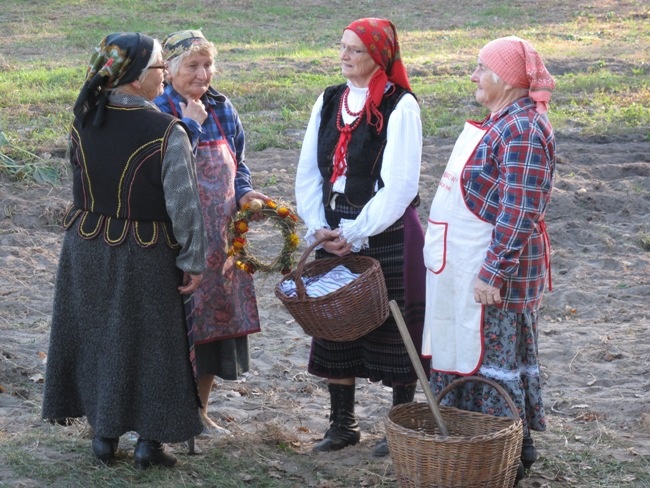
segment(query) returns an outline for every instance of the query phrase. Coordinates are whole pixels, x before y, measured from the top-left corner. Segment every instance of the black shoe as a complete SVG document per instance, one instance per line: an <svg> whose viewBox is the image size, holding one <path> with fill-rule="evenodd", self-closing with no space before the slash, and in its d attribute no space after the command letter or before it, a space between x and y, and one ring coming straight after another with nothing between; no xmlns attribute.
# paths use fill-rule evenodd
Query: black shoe
<svg viewBox="0 0 650 488"><path fill-rule="evenodd" d="M525 469L529 469L532 465L537 459L537 451L534 445L533 441L531 437L524 437L522 445L521 456L521 461Z"/></svg>
<svg viewBox="0 0 650 488"><path fill-rule="evenodd" d="M360 430L358 427L354 428L350 428L338 425L332 425L326 433L323 439L314 445L313 450L320 452L326 452L339 450L358 443L360 439Z"/></svg>
<svg viewBox="0 0 650 488"><path fill-rule="evenodd" d="M416 383L405 385L393 385L392 390L393 402L393 406L409 403L413 402L416 389ZM385 457L389 455L389 450L387 440L385 436L375 444L372 453L374 457Z"/></svg>
<svg viewBox="0 0 650 488"><path fill-rule="evenodd" d="M107 465L111 463L114 460L118 445L119 438L107 438L98 436L94 436L92 442L92 451L99 461Z"/></svg>
<svg viewBox="0 0 650 488"><path fill-rule="evenodd" d="M525 475L525 470L524 465L520 460L518 467L515 479L514 484L513 486L517 486L520 480L524 479Z"/></svg>
<svg viewBox="0 0 650 488"><path fill-rule="evenodd" d="M177 461L175 457L165 452L164 446L160 442L152 440L146 440L139 437L134 452L134 456L135 466L140 469L146 469L151 466L158 465L169 467L174 466Z"/></svg>
<svg viewBox="0 0 650 488"><path fill-rule="evenodd" d="M382 439L375 444L372 454L376 457L384 457L389 455L389 450L386 437L382 437L384 438Z"/></svg>

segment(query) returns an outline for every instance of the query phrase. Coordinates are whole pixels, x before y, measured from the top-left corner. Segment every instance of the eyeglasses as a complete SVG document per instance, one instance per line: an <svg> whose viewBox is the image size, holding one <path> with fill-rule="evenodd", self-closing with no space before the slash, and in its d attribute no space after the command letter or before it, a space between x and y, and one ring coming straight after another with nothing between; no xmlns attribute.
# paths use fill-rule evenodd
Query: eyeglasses
<svg viewBox="0 0 650 488"><path fill-rule="evenodd" d="M340 53L346 52L345 53L352 57L357 56L361 56L359 55L369 52L367 51L354 46L348 46L344 44L340 44Z"/></svg>
<svg viewBox="0 0 650 488"><path fill-rule="evenodd" d="M146 68L149 69L161 69L166 70L166 66L164 65L152 65Z"/></svg>

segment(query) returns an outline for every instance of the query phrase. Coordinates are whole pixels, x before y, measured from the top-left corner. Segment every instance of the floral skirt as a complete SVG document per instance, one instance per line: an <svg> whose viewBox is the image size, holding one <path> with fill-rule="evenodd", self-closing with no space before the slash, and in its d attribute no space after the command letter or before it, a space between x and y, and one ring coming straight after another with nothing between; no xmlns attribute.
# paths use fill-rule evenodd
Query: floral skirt
<svg viewBox="0 0 650 488"><path fill-rule="evenodd" d="M530 430L543 431L547 428L541 392L540 370L538 360L538 337L537 328L538 318L536 312L519 313L507 311L488 305L485 310L483 337L485 347L484 356L477 375L493 380L505 389L513 401L523 422L525 436L530 436ZM492 387L483 383L469 382L449 392L440 405L453 406L463 410L479 412L500 417L513 415L502 396ZM435 396L439 394L442 389L460 376L431 371L430 384Z"/></svg>

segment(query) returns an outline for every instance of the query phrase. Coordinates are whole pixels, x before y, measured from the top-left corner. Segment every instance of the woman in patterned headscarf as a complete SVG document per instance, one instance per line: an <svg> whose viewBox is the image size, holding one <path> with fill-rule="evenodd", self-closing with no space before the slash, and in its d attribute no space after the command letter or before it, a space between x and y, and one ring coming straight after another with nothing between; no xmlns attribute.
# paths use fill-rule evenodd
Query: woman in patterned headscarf
<svg viewBox="0 0 650 488"><path fill-rule="evenodd" d="M234 215L239 209L254 199L269 200L265 195L254 190L250 171L245 162L245 134L237 112L228 98L210 85L215 69L216 48L203 35L200 30L183 30L168 35L163 41L164 56L168 67L167 85L163 94L154 101L162 111L180 118L189 127L196 150L197 175L208 239L208 264L203 281L188 304L191 342L193 347L203 419L206 427L214 432L229 433L208 417L208 402L215 375L228 380L236 380L243 373L249 371L249 354L248 335L261 331L252 275L236 267L236 259L228 254L228 231Z"/></svg>
<svg viewBox="0 0 650 488"><path fill-rule="evenodd" d="M432 203L424 253L428 269L425 350L432 358L431 386L436 393L458 377L477 374L498 382L512 398L525 427L518 478L535 462L537 455L530 432L546 430L537 351L538 312L548 276L550 289L550 248L544 217L551 195L555 162L555 138L547 113L554 82L536 50L525 40L511 36L491 41L478 54L478 66L470 78L477 86L474 98L491 112L484 120L467 122L455 146ZM501 395L489 385L470 381L445 397L445 402L466 409L499 416L512 415Z"/></svg>
<svg viewBox="0 0 650 488"><path fill-rule="evenodd" d="M162 442L183 442L202 432L196 387L190 362L182 294L191 294L201 281L206 259L206 240L190 142L187 134L175 118L160 112L150 101L162 92L164 69L161 43L140 33L113 33L104 38L92 56L85 81L75 104L69 151L73 175L73 203L64 220L66 230L57 274L42 414L45 419L67 424L69 418L85 416L94 432L91 451L106 465L114 460L120 435L133 430L140 434L134 453L135 465L140 468L156 465L172 466L177 460L165 451Z"/></svg>
<svg viewBox="0 0 650 488"><path fill-rule="evenodd" d="M307 228L307 244L327 238L315 257L342 256L352 252L378 259L386 281L389 297L400 305L417 348L421 344L424 298L424 266L422 260L423 233L416 212L422 146L420 109L411 89L401 55L395 26L386 19L367 18L355 21L343 30L340 48L341 72L348 82L327 88L318 98L313 108L300 155L295 186L297 209ZM359 442L360 431L354 411L355 378L365 378L392 386L394 405L413 401L417 377L394 319L390 316L382 325L358 340L343 342L313 339L308 368L310 373L327 379L331 405L330 426L323 439L314 446L315 451L337 450ZM385 437L376 444L373 455L384 456L389 454Z"/></svg>

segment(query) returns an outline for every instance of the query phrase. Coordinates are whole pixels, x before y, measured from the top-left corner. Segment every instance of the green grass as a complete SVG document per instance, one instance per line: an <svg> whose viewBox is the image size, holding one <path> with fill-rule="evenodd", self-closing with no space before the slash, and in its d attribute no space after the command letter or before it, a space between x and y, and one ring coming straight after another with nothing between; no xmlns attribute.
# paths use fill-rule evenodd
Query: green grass
<svg viewBox="0 0 650 488"><path fill-rule="evenodd" d="M82 82L90 52L106 33L118 30L139 30L161 38L168 32L182 28L199 28L217 44L219 72L213 83L234 100L247 131L249 151L270 147L297 148L316 96L326 86L341 81L335 46L345 25L358 16L384 16L392 19L399 29L404 59L415 91L421 103L424 137L455 137L467 118L483 118L485 111L473 101L473 86L469 80L479 48L494 37L514 33L530 40L542 54L558 82L550 112L557 134L576 136L635 134L640 138L648 137L650 126L650 90L648 86L650 33L647 4L633 1L618 11L594 8L589 2L576 1L570 6L555 1L545 9L512 1L489 1L463 9L455 1L407 2L404 8L387 1L363 2L281 2L270 0L217 2L112 0L92 3L78 0L32 1L3 1L1 17L4 34L0 44L0 127L13 145L35 154L61 154L64 150L71 109Z"/></svg>
<svg viewBox="0 0 650 488"><path fill-rule="evenodd" d="M362 486L371 487L394 487L394 480L386 476L380 463L376 466L324 463L315 464L312 456L299 453L292 445L293 440L285 435L281 426L271 423L267 424L266 431L257 436L241 435L235 440L225 443L218 441L202 441L202 454L190 457L184 444L173 445L178 462L174 469L153 467L144 471L136 469L133 464L133 442L122 438L115 462L109 467L99 466L90 450L89 430L84 421L65 427L44 425L8 440L0 437L0 464L11 472L13 479L29 479L32 486L46 486L50 488L95 487L115 488L136 486L159 487L277 488L334 487ZM7 486L0 476L0 487Z"/></svg>
<svg viewBox="0 0 650 488"><path fill-rule="evenodd" d="M567 451L561 456L553 459L543 458L540 463L544 470L561 474L558 481L562 481L570 486L579 479L582 486L587 486L591 488L633 488L650 487L650 463L641 461L646 470L639 471L637 466L633 466L631 463L618 461L613 456L599 455L591 449L575 451Z"/></svg>
<svg viewBox="0 0 650 488"><path fill-rule="evenodd" d="M11 438L0 437L0 464L12 473L13 479L29 479L32 486L44 486L62 488L86 486L118 488L133 486L161 487L280 488L329 487L335 488L352 487L395 488L394 475L387 474L385 464L367 462L359 465L337 462L315 462L315 458L294 448L293 439L284 432L282 426L271 423L258 436L240 435L233 441L202 441L203 452L198 456L187 456L182 444L174 445L179 462L174 469L157 468L141 471L134 468L132 457L132 441L122 439L115 464L109 468L98 466L90 451L89 429L85 422L79 422L67 428L42 424ZM543 435L538 437L538 444L543 454L533 468L536 473L546 473L549 487L604 488L650 488L650 460L639 457L635 463L620 460L618 455L632 447L617 444L614 438L593 426L585 426L585 439L579 440L571 439L563 449ZM565 438L560 422L551 425L549 434ZM0 486L6 486L0 477Z"/></svg>
<svg viewBox="0 0 650 488"><path fill-rule="evenodd" d="M411 83L421 105L424 137L456 138L467 118L482 118L486 111L475 102L470 78L480 47L496 37L515 34L530 40L544 58L557 83L549 113L558 136L615 138L621 136L650 139L650 7L645 0L630 0L604 6L586 0L531 2L510 0L362 1L212 0L102 0L3 0L0 10L0 133L0 171L18 179L48 178L62 171L71 109L81 85L92 49L109 32L139 30L162 39L169 31L199 27L218 47L216 87L230 97L241 115L247 134L249 152L271 148L299 148L314 100L326 86L342 82L336 47L343 28L355 18L370 16L388 17L396 24ZM90 486L111 487L134 486L303 487L396 486L381 463L342 467L321 462L294 449L278 428L262 438L247 439L225 446L208 444L202 457L182 458L178 469L136 472L127 454L122 454L115 469L99 469L93 462L85 432L41 425L35 420L33 429L13 436L0 432L0 487L5 473L31 480L29 486ZM549 487L650 487L648 461L641 459L633 465L614 459L606 449L561 449L549 444L537 469L549 477ZM650 250L650 238L645 228L636 237L645 251ZM281 467L295 466L299 475Z"/></svg>

